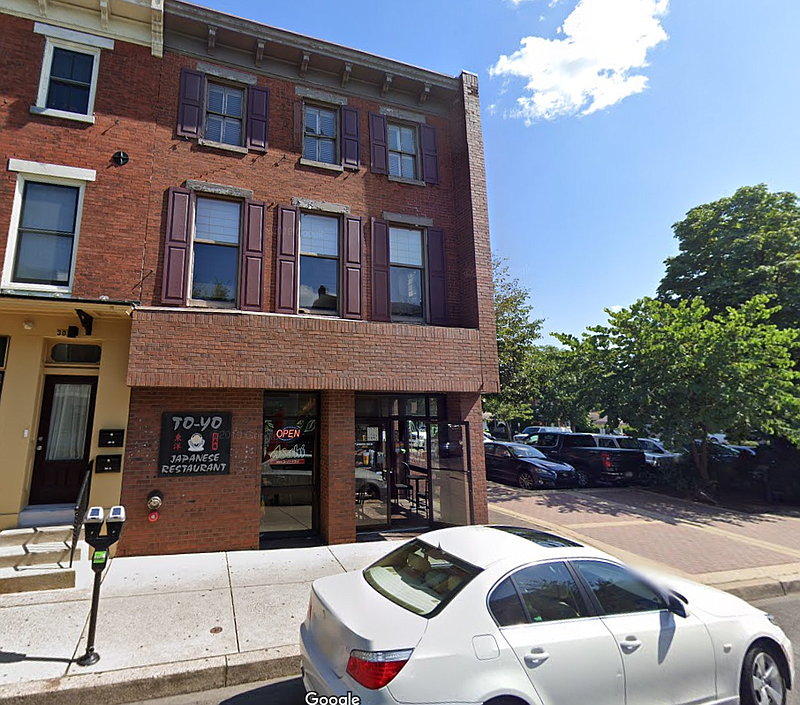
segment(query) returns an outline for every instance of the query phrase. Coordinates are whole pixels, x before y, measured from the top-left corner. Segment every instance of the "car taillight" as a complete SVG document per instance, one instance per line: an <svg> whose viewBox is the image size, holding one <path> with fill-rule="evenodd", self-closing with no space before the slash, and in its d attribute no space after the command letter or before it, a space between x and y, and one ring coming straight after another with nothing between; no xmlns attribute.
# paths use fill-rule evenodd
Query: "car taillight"
<svg viewBox="0 0 800 705"><path fill-rule="evenodd" d="M611 469L612 465L612 461L609 453L601 453L601 458L603 467L607 470Z"/></svg>
<svg viewBox="0 0 800 705"><path fill-rule="evenodd" d="M379 689L388 684L400 671L408 661L412 653L413 649L375 652L356 650L351 651L346 672L360 684L369 689Z"/></svg>

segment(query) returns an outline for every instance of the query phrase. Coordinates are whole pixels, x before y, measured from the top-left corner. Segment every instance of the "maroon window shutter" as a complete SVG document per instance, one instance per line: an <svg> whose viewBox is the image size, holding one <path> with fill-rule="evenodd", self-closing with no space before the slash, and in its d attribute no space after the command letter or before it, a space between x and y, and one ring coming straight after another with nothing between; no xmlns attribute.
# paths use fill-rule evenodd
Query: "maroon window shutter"
<svg viewBox="0 0 800 705"><path fill-rule="evenodd" d="M278 206L278 237L276 283L276 313L296 313L297 309L298 247L298 226L299 214L297 208L286 206Z"/></svg>
<svg viewBox="0 0 800 705"><path fill-rule="evenodd" d="M442 229L429 228L427 232L428 248L428 271L430 306L430 325L447 325L447 302L444 236Z"/></svg>
<svg viewBox="0 0 800 705"><path fill-rule="evenodd" d="M345 107L341 107L341 114L342 166L356 169L360 167L360 143L359 120L359 111L357 108Z"/></svg>
<svg viewBox="0 0 800 705"><path fill-rule="evenodd" d="M247 138L246 147L250 149L263 152L267 152L268 140L269 90L251 86L248 91L246 132Z"/></svg>
<svg viewBox="0 0 800 705"><path fill-rule="evenodd" d="M203 74L183 68L181 72L181 80L177 131L177 135L197 138L201 136L200 132L202 123L203 111L203 101L204 79Z"/></svg>
<svg viewBox="0 0 800 705"><path fill-rule="evenodd" d="M379 114L369 113L369 120L370 144L370 163L372 172L382 174L388 174L388 153L387 122L385 116Z"/></svg>
<svg viewBox="0 0 800 705"><path fill-rule="evenodd" d="M193 192L183 188L171 188L168 192L168 200L162 281L162 302L167 305L185 305L187 288L189 263L189 253L193 205Z"/></svg>
<svg viewBox="0 0 800 705"><path fill-rule="evenodd" d="M246 199L244 206L244 228L241 251L240 306L241 310L256 311L263 311L264 295L264 241L266 214L266 203Z"/></svg>
<svg viewBox="0 0 800 705"><path fill-rule="evenodd" d="M387 222L373 218L371 222L372 240L372 313L373 320L380 321L391 321L391 308L389 250L389 228Z"/></svg>
<svg viewBox="0 0 800 705"><path fill-rule="evenodd" d="M301 101L296 101L293 106L293 141L295 150L302 153L303 124L302 105Z"/></svg>
<svg viewBox="0 0 800 705"><path fill-rule="evenodd" d="M422 166L423 180L429 184L439 184L439 173L436 129L428 125L420 125L420 137L422 157Z"/></svg>
<svg viewBox="0 0 800 705"><path fill-rule="evenodd" d="M362 319L362 218L347 216L344 219L344 244L343 253L344 257L343 266L343 318Z"/></svg>

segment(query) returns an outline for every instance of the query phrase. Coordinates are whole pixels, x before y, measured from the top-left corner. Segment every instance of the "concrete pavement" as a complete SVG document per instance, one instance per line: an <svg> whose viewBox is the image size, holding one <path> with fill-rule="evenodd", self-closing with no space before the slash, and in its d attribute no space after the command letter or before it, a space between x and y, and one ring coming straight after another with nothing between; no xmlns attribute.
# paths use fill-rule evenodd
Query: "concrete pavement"
<svg viewBox="0 0 800 705"><path fill-rule="evenodd" d="M90 700L109 705L235 686L299 673L298 630L306 612L311 581L319 577L362 568L395 547L394 540L323 547L113 559L106 573L101 594L96 646L101 661L85 669L72 662L84 652L93 576L84 559L74 589L0 595L0 705L82 705ZM493 523L529 525L570 536L630 561L679 574L728 590L750 600L800 591L800 516L776 513L749 514L676 500L637 489L531 492L489 483L490 518Z"/></svg>

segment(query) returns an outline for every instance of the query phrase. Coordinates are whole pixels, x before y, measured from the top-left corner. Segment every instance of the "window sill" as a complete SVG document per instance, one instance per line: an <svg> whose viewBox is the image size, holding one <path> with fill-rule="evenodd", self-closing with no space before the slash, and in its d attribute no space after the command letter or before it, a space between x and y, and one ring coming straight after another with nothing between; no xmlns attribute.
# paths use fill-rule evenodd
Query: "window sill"
<svg viewBox="0 0 800 705"><path fill-rule="evenodd" d="M243 155L247 155L249 150L245 147L239 146L207 140L203 138L198 138L198 145L201 146L235 153Z"/></svg>
<svg viewBox="0 0 800 705"><path fill-rule="evenodd" d="M305 166L317 168L340 173L344 171L344 168L340 165L300 158L299 163L301 166Z"/></svg>
<svg viewBox="0 0 800 705"><path fill-rule="evenodd" d="M236 310L236 305L232 302L220 302L200 300L194 300L190 299L187 303L187 307L196 308L219 309L232 310Z"/></svg>
<svg viewBox="0 0 800 705"><path fill-rule="evenodd" d="M30 113L38 116L59 118L89 124L95 124L95 116L70 112L37 106L30 106Z"/></svg>
<svg viewBox="0 0 800 705"><path fill-rule="evenodd" d="M407 319L403 318L393 317L391 320L392 323L406 324L411 325L417 325L424 326L428 325L426 321L422 319Z"/></svg>
<svg viewBox="0 0 800 705"><path fill-rule="evenodd" d="M426 183L424 181L389 175L388 178L389 181L394 182L410 185L425 187Z"/></svg>
<svg viewBox="0 0 800 705"><path fill-rule="evenodd" d="M28 284L17 284L8 282L3 284L0 293L8 293L21 295L38 296L51 296L56 298L71 295L71 287L60 287L44 285Z"/></svg>

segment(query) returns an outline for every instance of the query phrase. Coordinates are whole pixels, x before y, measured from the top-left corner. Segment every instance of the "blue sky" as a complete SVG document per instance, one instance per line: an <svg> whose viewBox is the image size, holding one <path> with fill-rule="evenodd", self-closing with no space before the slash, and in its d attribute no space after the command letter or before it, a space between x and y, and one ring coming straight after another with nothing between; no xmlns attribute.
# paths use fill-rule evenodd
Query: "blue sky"
<svg viewBox="0 0 800 705"><path fill-rule="evenodd" d="M800 4L797 0L547 0L408 0L399 4L358 0L338 4L317 0L294 3L268 3L251 0L205 0L199 4L452 75L467 69L479 74L493 251L508 260L511 271L530 292L535 315L545 319L544 331L578 333L607 319L603 308L629 305L640 297L653 294L664 272L663 260L678 250L670 227L692 207L732 194L740 186L765 182L772 190L800 191Z"/></svg>

